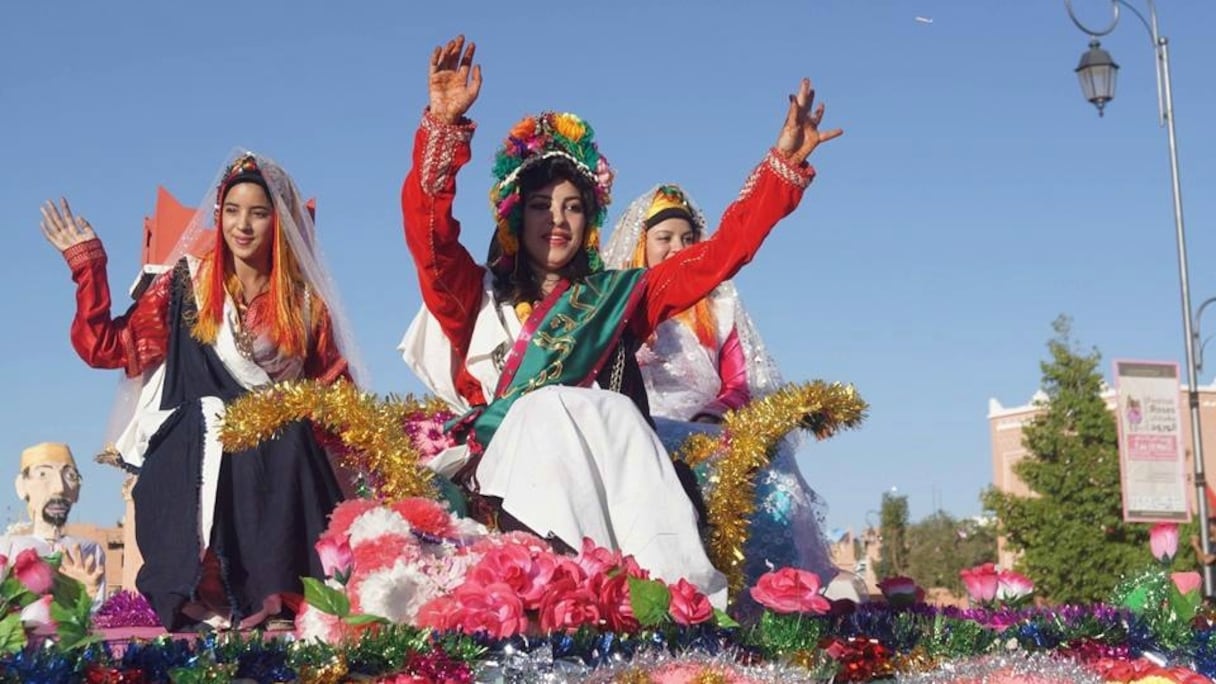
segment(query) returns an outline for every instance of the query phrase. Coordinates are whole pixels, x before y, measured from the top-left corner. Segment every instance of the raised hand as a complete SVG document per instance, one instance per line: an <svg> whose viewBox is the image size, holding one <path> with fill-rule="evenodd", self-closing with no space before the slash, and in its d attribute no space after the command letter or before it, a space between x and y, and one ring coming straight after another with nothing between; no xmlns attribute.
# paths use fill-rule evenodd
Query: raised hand
<svg viewBox="0 0 1216 684"><path fill-rule="evenodd" d="M461 119L477 99L482 83L480 65L472 64L476 45L471 42L465 47L464 36L459 36L444 45L436 47L431 56L429 72L429 98L431 115L446 123L455 123Z"/></svg>
<svg viewBox="0 0 1216 684"><path fill-rule="evenodd" d="M85 556L78 544L71 547L65 548L59 570L66 576L82 583L91 599L96 597L104 577L104 567L97 563L96 558L92 555Z"/></svg>
<svg viewBox="0 0 1216 684"><path fill-rule="evenodd" d="M812 111L814 92L809 79L803 78L797 94L789 96L790 102L786 118L776 144L777 150L789 161L799 164L806 160L819 144L833 139L843 134L843 130L838 128L825 131L819 129L825 108L822 103Z"/></svg>
<svg viewBox="0 0 1216 684"><path fill-rule="evenodd" d="M66 199L61 197L61 206L57 206L53 201L48 201L40 208L43 218L41 222L41 230L48 241L62 252L75 245L97 238L90 224L82 217L74 216Z"/></svg>

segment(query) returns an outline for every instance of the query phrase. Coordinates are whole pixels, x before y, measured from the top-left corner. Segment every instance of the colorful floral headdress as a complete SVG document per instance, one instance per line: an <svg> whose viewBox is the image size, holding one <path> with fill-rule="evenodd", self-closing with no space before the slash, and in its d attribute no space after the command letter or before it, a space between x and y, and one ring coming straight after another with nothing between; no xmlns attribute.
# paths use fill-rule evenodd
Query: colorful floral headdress
<svg viewBox="0 0 1216 684"><path fill-rule="evenodd" d="M514 126L496 156L493 171L496 181L490 192L490 200L496 223L495 240L498 244L498 257L488 266L497 273L509 273L513 270L523 218L523 200L519 183L520 177L527 169L540 162L557 157L566 158L594 187L597 209L588 222L583 245L592 271L603 270L599 241L599 230L603 223L611 196L613 173L606 159L600 153L591 126L576 115L568 113L544 112L537 116L527 116Z"/></svg>

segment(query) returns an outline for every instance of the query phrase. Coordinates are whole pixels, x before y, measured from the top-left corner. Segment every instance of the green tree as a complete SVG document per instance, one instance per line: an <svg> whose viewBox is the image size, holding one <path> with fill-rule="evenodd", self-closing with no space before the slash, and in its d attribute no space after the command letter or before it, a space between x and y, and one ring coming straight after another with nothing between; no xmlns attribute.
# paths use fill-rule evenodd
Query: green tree
<svg viewBox="0 0 1216 684"><path fill-rule="evenodd" d="M884 491L880 511L881 556L875 568L878 579L906 574L908 509L907 497Z"/></svg>
<svg viewBox="0 0 1216 684"><path fill-rule="evenodd" d="M1048 342L1049 360L1042 362L1042 390L1048 398L1041 404L1042 412L1023 429L1023 442L1029 454L1014 466L1014 471L1033 493L1030 497L1013 496L990 487L983 495L984 505L996 514L1010 549L1021 552L1016 567L1036 583L1037 594L1055 602L1085 602L1103 599L1123 576L1141 569L1150 560L1147 550L1147 526L1123 522L1116 424L1101 395L1104 381L1097 369L1101 358L1096 348L1086 353L1079 351L1070 336L1071 320L1063 315L1054 322L1055 337Z"/></svg>
<svg viewBox="0 0 1216 684"><path fill-rule="evenodd" d="M907 575L915 579L921 587L946 587L959 596L964 590L959 574L960 570L996 560L997 552L995 526L969 519L959 520L944 511L940 511L908 527L907 535Z"/></svg>

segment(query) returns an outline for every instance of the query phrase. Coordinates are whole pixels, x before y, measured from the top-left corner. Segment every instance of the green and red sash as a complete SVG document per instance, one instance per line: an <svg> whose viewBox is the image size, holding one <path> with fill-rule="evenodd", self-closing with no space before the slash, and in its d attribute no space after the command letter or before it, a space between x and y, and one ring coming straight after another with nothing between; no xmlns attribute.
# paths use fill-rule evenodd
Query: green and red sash
<svg viewBox="0 0 1216 684"><path fill-rule="evenodd" d="M565 280L539 304L526 321L507 358L493 400L484 406L474 408L449 424L449 432L457 439L469 443L474 452L478 452L488 444L514 402L529 392L551 385L590 387L615 348L621 334L641 299L645 269L603 271L590 275L573 284Z"/></svg>

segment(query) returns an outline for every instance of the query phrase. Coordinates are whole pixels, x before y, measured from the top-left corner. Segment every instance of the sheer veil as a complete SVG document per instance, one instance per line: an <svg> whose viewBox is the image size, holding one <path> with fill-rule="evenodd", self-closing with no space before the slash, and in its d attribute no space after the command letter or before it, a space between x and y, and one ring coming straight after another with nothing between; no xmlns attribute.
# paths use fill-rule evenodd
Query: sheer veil
<svg viewBox="0 0 1216 684"><path fill-rule="evenodd" d="M718 286L710 296L720 301L729 302L733 308L735 325L746 356L748 382L752 397L759 398L771 393L780 387L783 381L775 361L768 352L754 322L748 314L732 281L727 281ZM606 268L625 269L632 268L634 252L645 231L645 217L655 193L666 183L653 187L630 204L616 224L603 254ZM709 239L709 226L699 207L692 198L685 193L686 199L704 239Z"/></svg>
<svg viewBox="0 0 1216 684"><path fill-rule="evenodd" d="M356 383L367 383L367 373L354 341L353 330L341 302L335 282L325 262L312 215L301 192L284 169L268 157L238 148L231 153L210 184L206 193L198 203L193 216L164 263L145 265L152 270L169 270L183 257L201 257L214 245L218 187L230 166L242 155L253 154L271 195L283 234L295 257L311 295L321 297L329 313L334 339L339 350L348 363L350 372ZM107 447L116 444L135 418L141 392L161 369L151 369L141 377L122 379L105 437Z"/></svg>

